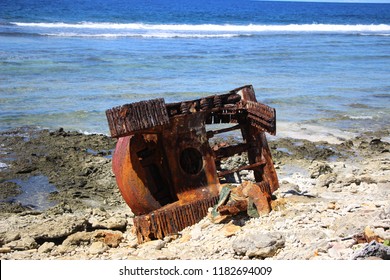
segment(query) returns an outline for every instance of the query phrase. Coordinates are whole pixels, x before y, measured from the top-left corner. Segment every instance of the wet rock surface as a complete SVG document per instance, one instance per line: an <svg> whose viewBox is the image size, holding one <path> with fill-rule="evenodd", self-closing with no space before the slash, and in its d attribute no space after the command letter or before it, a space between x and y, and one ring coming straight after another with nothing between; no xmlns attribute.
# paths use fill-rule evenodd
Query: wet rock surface
<svg viewBox="0 0 390 280"><path fill-rule="evenodd" d="M76 132L22 129L1 133L0 176L0 259L373 259L385 259L389 258L390 216L390 145L387 141L389 131L362 134L355 138L336 144L284 138L269 141L281 187L273 194L272 213L252 219L243 213L215 224L209 216L176 235L138 245L133 229L133 214L121 197L111 170L111 157L116 141L103 135L84 135ZM29 190L28 186L21 186L17 183L21 181L43 187L48 183L56 188L41 200L54 203L45 208L39 207L40 201L24 203L21 194ZM240 155L224 163L229 169L246 161L245 155ZM246 171L240 174L243 180L252 180L254 175Z"/></svg>
<svg viewBox="0 0 390 280"><path fill-rule="evenodd" d="M79 209L90 207L98 207L103 204L114 206L122 203L111 169L111 157L116 141L104 135L86 135L76 132L67 132L62 129L54 131L27 129L21 129L0 134L0 140L3 152L0 156L0 161L6 164L7 168L2 168L0 178L0 188L8 191L0 196L1 212L21 212L14 205L32 210L40 208L35 204L25 205L16 199L21 190L14 184L15 179L26 181L32 177L44 178L57 189L48 193L48 200L57 203L64 203L68 208ZM11 189L10 184L15 185Z"/></svg>

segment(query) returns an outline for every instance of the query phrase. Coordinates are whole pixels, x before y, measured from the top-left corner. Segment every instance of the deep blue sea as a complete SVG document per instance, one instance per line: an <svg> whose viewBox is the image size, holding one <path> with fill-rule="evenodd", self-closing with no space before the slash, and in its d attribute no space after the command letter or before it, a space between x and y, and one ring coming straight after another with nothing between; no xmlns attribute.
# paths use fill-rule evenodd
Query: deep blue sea
<svg viewBox="0 0 390 280"><path fill-rule="evenodd" d="M0 131L26 126L55 129L59 127L93 133L109 133L104 111L112 107L141 100L162 97L168 102L192 99L223 92L251 83L254 87L259 100L277 109L278 135L295 135L341 137L368 130L377 130L390 127L390 4L359 4L286 2L229 0L0 0Z"/></svg>

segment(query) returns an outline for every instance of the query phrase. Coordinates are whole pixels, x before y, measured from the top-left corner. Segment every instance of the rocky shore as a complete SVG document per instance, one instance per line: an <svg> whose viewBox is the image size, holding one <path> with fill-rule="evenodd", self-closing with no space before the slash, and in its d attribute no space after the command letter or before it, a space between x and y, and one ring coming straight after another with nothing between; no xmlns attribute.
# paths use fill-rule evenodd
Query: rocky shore
<svg viewBox="0 0 390 280"><path fill-rule="evenodd" d="M111 168L111 157L116 141L104 135L86 135L75 132L38 130L28 128L0 133L0 259L281 259L285 260L296 259L390 259L390 145L389 130L362 134L350 139L340 139L339 143L318 142L287 138L273 139L269 142L281 186L274 194L272 213L258 218L250 218L243 213L222 223L213 223L209 217L175 235L138 245L132 224L133 214L124 202L118 190ZM243 156L237 156L226 165L235 165L247 159ZM251 174L240 172L243 180L251 180Z"/></svg>

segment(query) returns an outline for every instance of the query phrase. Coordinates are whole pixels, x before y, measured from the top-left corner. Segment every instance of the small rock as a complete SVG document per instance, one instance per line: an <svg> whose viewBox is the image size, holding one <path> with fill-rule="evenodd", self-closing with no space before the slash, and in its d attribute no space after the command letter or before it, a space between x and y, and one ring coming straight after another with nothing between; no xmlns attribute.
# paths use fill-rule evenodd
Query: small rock
<svg viewBox="0 0 390 280"><path fill-rule="evenodd" d="M281 211L286 209L287 200L284 198L277 198L276 200L272 200L271 203L271 207L273 211Z"/></svg>
<svg viewBox="0 0 390 280"><path fill-rule="evenodd" d="M136 237L132 237L134 238L130 238L127 242L129 248L137 248L138 246L138 241Z"/></svg>
<svg viewBox="0 0 390 280"><path fill-rule="evenodd" d="M47 253L52 251L55 246L56 245L52 242L46 242L42 244L38 249L38 253Z"/></svg>
<svg viewBox="0 0 390 280"><path fill-rule="evenodd" d="M380 239L385 240L390 240L390 230L386 230L386 232L384 228L375 228L374 231L375 235L377 235Z"/></svg>
<svg viewBox="0 0 390 280"><path fill-rule="evenodd" d="M375 184L378 182L375 179L370 176L366 176L368 175L364 176L363 176L360 178L361 182L364 182L368 184Z"/></svg>
<svg viewBox="0 0 390 280"><path fill-rule="evenodd" d="M362 259L366 259L370 257L376 257L385 260L390 260L390 247L377 242L375 240L373 241L372 241L361 249L361 250L352 255L352 259L357 260Z"/></svg>
<svg viewBox="0 0 390 280"><path fill-rule="evenodd" d="M3 240L4 244L17 240L18 240L22 237L21 236L19 232L8 232L4 234Z"/></svg>
<svg viewBox="0 0 390 280"><path fill-rule="evenodd" d="M333 170L327 163L319 162L315 162L309 167L310 171L310 177L313 179L318 178L320 175L332 173L333 171Z"/></svg>
<svg viewBox="0 0 390 280"><path fill-rule="evenodd" d="M3 247L1 248L0 249L0 254L7 253L11 252L11 248L9 247Z"/></svg>
<svg viewBox="0 0 390 280"><path fill-rule="evenodd" d="M180 238L180 242L183 243L190 241L191 237L191 235L190 234L186 234L184 235Z"/></svg>
<svg viewBox="0 0 390 280"><path fill-rule="evenodd" d="M78 217L67 214L62 216L57 216L56 219L52 219L31 225L28 229L29 235L37 239L48 240L58 238L63 238L81 230L85 229L87 220L83 217Z"/></svg>
<svg viewBox="0 0 390 280"><path fill-rule="evenodd" d="M21 251L25 250L36 249L38 246L34 238L30 237L24 237L19 240L13 241L7 244L7 247L9 247L14 250L21 250Z"/></svg>
<svg viewBox="0 0 390 280"><path fill-rule="evenodd" d="M317 179L316 187L329 187L330 184L336 182L336 175L332 174L321 174Z"/></svg>
<svg viewBox="0 0 390 280"><path fill-rule="evenodd" d="M332 246L328 241L324 240L322 241L321 241L317 244L314 246L315 250L315 252L320 253L327 253L328 251Z"/></svg>
<svg viewBox="0 0 390 280"><path fill-rule="evenodd" d="M364 236L368 243L369 242L370 242L374 240L378 242L382 242L383 240L380 238L379 237L369 226L366 226L364 230Z"/></svg>
<svg viewBox="0 0 390 280"><path fill-rule="evenodd" d="M335 203L337 202L329 202L327 206L327 209L332 210L338 210L340 207Z"/></svg>
<svg viewBox="0 0 390 280"><path fill-rule="evenodd" d="M285 243L284 237L280 233L261 234L254 232L247 232L238 237L233 243L233 249L236 254L240 255L244 255L250 258L256 257L257 258L262 258L271 257L275 255L278 249L282 248Z"/></svg>
<svg viewBox="0 0 390 280"><path fill-rule="evenodd" d="M154 240L146 243L142 244L142 248L144 249L151 250L161 250L165 245L167 243L162 240Z"/></svg>
<svg viewBox="0 0 390 280"><path fill-rule="evenodd" d="M230 223L229 223L223 227L223 232L225 237L230 237L234 235L241 230L241 227L233 224L231 221Z"/></svg>
<svg viewBox="0 0 390 280"><path fill-rule="evenodd" d="M62 245L67 246L77 245L77 246L82 244L84 243L89 244L91 240L93 233L89 232L77 232L73 234L68 236L63 242Z"/></svg>
<svg viewBox="0 0 390 280"><path fill-rule="evenodd" d="M328 253L331 258L336 259L340 259L342 256L344 250L347 249L342 243L338 242L334 244L333 245L332 247L328 249Z"/></svg>
<svg viewBox="0 0 390 280"><path fill-rule="evenodd" d="M352 236L358 233L362 233L365 227L369 222L370 218L364 216L351 214L346 212L344 208L342 213L346 215L335 220L333 224L329 227L330 229L335 231L334 234L336 236L343 237L341 238Z"/></svg>
<svg viewBox="0 0 390 280"><path fill-rule="evenodd" d="M127 224L127 220L125 218L119 217L114 217L114 216L107 219L98 219L95 217L91 217L89 220L89 222L92 226L92 228L96 228L115 229L122 230L126 228Z"/></svg>
<svg viewBox="0 0 390 280"><path fill-rule="evenodd" d="M103 253L107 250L109 249L107 245L100 241L96 241L98 242L93 242L90 247L88 251L91 254L99 254Z"/></svg>
<svg viewBox="0 0 390 280"><path fill-rule="evenodd" d="M64 254L73 250L73 248L71 246L65 245L62 244L62 245L57 246L55 250L54 249L55 253L54 255L57 254Z"/></svg>
<svg viewBox="0 0 390 280"><path fill-rule="evenodd" d="M352 174L347 174L349 175L342 176L339 179L339 184L340 182L342 186L349 186L353 184L358 185L360 185L361 181L360 178Z"/></svg>
<svg viewBox="0 0 390 280"><path fill-rule="evenodd" d="M93 236L93 240L97 240L102 242L110 247L111 247L115 248L119 246L120 243L123 238L123 236L122 232L118 231L111 231L103 230L99 230L98 232L97 230Z"/></svg>

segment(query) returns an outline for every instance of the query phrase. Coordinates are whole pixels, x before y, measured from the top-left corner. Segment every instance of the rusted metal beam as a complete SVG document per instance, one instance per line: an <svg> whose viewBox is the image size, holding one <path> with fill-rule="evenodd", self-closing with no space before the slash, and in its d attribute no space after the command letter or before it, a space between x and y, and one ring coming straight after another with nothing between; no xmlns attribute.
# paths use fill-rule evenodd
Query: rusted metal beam
<svg viewBox="0 0 390 280"><path fill-rule="evenodd" d="M230 170L219 171L218 173L218 177L223 177L229 174L230 174L244 170L252 170L256 169L261 166L265 165L267 163L264 161L260 161L262 162L257 162L252 164L246 165Z"/></svg>
<svg viewBox="0 0 390 280"><path fill-rule="evenodd" d="M237 125L217 130L213 130L207 131L207 137L210 138L214 137L215 135L224 133L240 129L243 127L239 124Z"/></svg>
<svg viewBox="0 0 390 280"><path fill-rule="evenodd" d="M221 159L230 157L236 154L240 154L244 152L247 152L250 146L250 144L246 143L238 143L240 144L224 147L218 148L218 149L214 151L215 155L215 159Z"/></svg>

